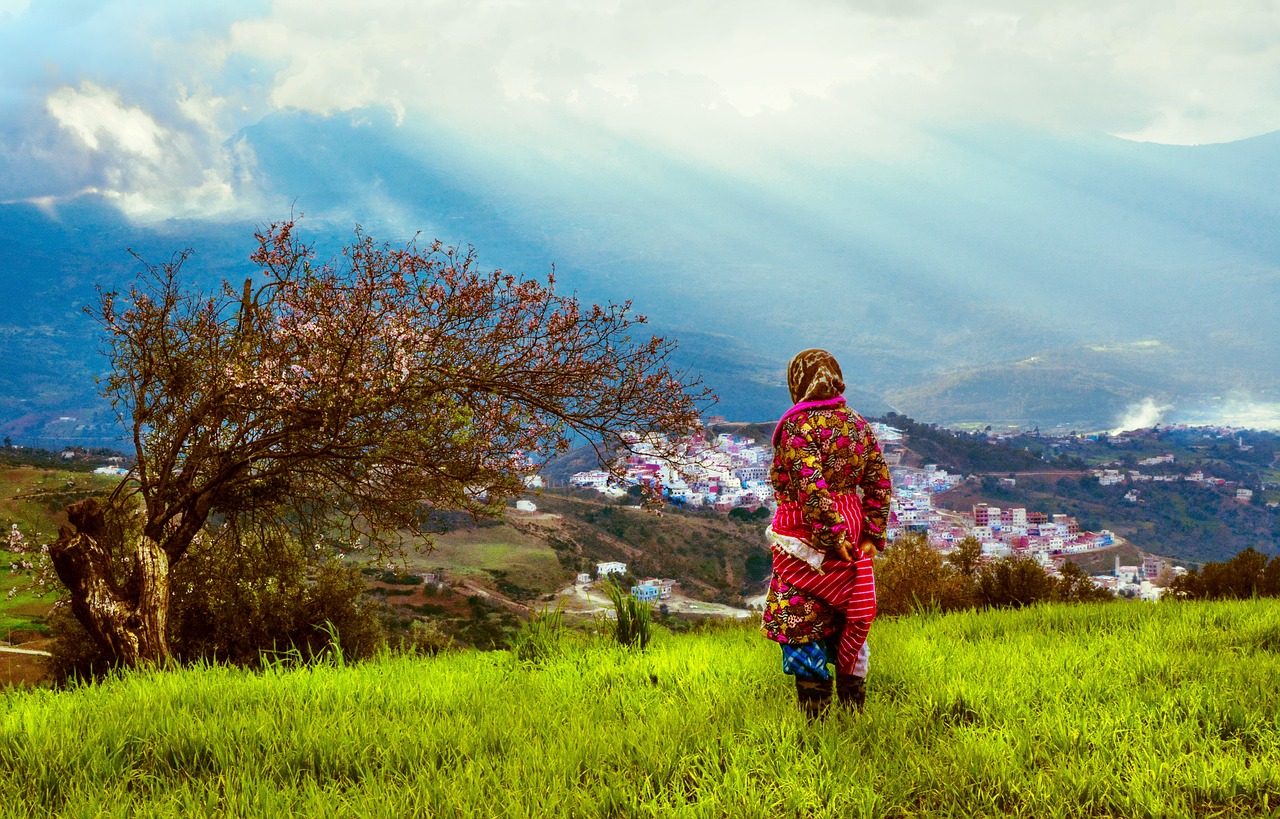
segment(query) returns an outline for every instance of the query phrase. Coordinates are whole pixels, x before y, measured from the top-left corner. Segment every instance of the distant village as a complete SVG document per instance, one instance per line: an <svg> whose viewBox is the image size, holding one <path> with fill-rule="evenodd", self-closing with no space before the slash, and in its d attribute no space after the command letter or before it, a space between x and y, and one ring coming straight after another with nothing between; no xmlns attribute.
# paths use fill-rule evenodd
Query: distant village
<svg viewBox="0 0 1280 819"><path fill-rule="evenodd" d="M1113 531L1083 532L1073 516L980 504L965 513L935 507L934 495L959 485L966 477L952 474L934 465L912 468L901 465L906 444L904 432L881 423L871 423L892 472L893 490L888 536L891 540L905 533L920 533L938 551L948 554L961 541L971 537L980 543L984 560L1018 555L1036 560L1051 574L1057 573L1056 561L1118 544ZM660 492L667 501L684 507L713 509L724 514L738 507L753 511L773 503L773 491L769 481L772 447L723 433L710 440L694 437L675 445L663 438L628 437L629 453L611 472L596 470L575 473L569 484L619 498L633 485ZM1176 570L1158 557L1147 557L1141 566L1115 566L1112 574L1093 577L1095 583L1123 596L1157 599L1170 574ZM632 589L633 596L655 601L670 581L649 580ZM624 563L599 566L599 576L627 571ZM1097 472L1100 481L1112 480L1112 470ZM1011 486L1015 478L1003 478Z"/></svg>
<svg viewBox="0 0 1280 819"><path fill-rule="evenodd" d="M1126 484L1138 484L1148 482L1174 482L1183 481L1218 487L1228 487L1235 486L1234 482L1222 478L1205 475L1203 471L1196 470L1184 475L1178 474L1148 474L1136 469L1103 468L1092 472L1102 486ZM1154 467L1172 465L1176 459L1171 453L1138 461L1137 466ZM1246 487L1236 487L1235 492L1235 499L1242 503L1251 503L1254 497L1254 490ZM1125 495L1125 501L1132 503L1141 502L1141 491L1135 487ZM1236 444L1242 448L1248 447L1241 440ZM1273 508L1278 505L1273 502L1266 505Z"/></svg>

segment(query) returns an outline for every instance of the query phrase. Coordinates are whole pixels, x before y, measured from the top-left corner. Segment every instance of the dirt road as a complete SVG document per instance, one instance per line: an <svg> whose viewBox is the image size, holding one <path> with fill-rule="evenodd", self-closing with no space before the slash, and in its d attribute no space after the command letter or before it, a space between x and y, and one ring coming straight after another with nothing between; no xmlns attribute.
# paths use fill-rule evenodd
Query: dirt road
<svg viewBox="0 0 1280 819"><path fill-rule="evenodd" d="M596 588L594 583L582 585L576 584L562 589L558 595L559 600L564 601L565 611L581 614L595 614L613 611L613 607L604 591ZM665 604L671 613L690 614L744 619L751 616L752 612L747 609L693 599L674 592L669 598L661 601L654 606Z"/></svg>

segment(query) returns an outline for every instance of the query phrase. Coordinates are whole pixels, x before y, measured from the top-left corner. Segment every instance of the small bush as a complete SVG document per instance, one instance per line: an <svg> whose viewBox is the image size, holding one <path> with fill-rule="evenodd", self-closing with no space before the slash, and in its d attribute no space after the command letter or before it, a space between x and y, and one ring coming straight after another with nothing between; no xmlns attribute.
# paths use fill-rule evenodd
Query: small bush
<svg viewBox="0 0 1280 819"><path fill-rule="evenodd" d="M614 607L617 617L614 627L614 636L618 643L627 647L643 650L649 644L652 629L651 618L652 607L637 600L615 583L612 581L602 584Z"/></svg>
<svg viewBox="0 0 1280 819"><path fill-rule="evenodd" d="M406 635L401 637L400 646L401 650L424 656L434 656L453 647L454 640L436 620L414 620L410 625Z"/></svg>
<svg viewBox="0 0 1280 819"><path fill-rule="evenodd" d="M553 610L548 610L545 606L541 612L533 612L529 620L525 622L512 640L512 649L517 659L521 662L536 665L559 654L562 649L562 641L566 628L563 617L563 602Z"/></svg>

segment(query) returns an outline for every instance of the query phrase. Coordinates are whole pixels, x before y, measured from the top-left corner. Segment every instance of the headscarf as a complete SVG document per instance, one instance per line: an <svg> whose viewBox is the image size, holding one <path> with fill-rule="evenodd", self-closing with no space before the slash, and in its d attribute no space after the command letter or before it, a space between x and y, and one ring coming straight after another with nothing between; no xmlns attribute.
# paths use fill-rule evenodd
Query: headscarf
<svg viewBox="0 0 1280 819"><path fill-rule="evenodd" d="M840 396L844 391L845 385L840 367L833 356L825 350L811 348L800 352L790 361L787 371L790 396L794 404L816 401L826 401Z"/></svg>

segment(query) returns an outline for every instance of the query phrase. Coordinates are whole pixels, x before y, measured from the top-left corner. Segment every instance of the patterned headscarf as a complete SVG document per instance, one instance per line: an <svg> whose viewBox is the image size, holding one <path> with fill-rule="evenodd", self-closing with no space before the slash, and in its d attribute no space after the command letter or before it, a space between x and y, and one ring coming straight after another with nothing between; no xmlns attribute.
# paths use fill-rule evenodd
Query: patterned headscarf
<svg viewBox="0 0 1280 819"><path fill-rule="evenodd" d="M788 386L793 403L828 400L839 396L844 392L845 386L841 370L835 359L829 352L819 349L806 349L795 356L788 365Z"/></svg>

